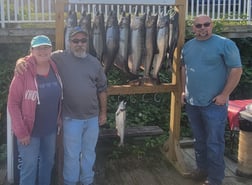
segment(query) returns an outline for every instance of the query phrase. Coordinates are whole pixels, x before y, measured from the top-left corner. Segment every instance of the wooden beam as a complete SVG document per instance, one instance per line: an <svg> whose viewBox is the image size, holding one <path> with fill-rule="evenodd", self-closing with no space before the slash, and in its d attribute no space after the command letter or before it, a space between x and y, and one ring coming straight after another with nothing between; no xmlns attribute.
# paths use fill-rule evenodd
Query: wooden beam
<svg viewBox="0 0 252 185"><path fill-rule="evenodd" d="M165 132L158 126L154 125L155 126L141 126L131 127L125 128L125 137L137 137L152 136L156 136L161 135ZM120 137L117 135L117 131L116 129L108 128L110 129L106 128L104 129L100 129L99 138L111 138Z"/></svg>
<svg viewBox="0 0 252 185"><path fill-rule="evenodd" d="M60 50L64 49L64 10L65 0L54 0L56 1L56 5L55 9L56 13L55 32L56 50Z"/></svg>
<svg viewBox="0 0 252 185"><path fill-rule="evenodd" d="M172 77L172 84L176 84L176 91L172 91L171 96L171 102L170 109L169 138L164 144L162 151L165 156L182 175L186 175L188 174L186 166L181 150L179 142L180 138L180 127L181 105L181 90L180 67L180 62L181 50L184 43L185 35L185 14L186 2L182 0L177 0L176 3L175 9L179 14L179 39L177 45L177 47L174 53L174 56L172 68L173 72Z"/></svg>
<svg viewBox="0 0 252 185"><path fill-rule="evenodd" d="M135 94L139 94L156 93L165 93L169 92L174 91L176 90L176 86L174 84L164 83L165 84L157 85L145 85L141 86L123 85L117 85L109 86L107 91L108 93L108 95L120 95Z"/></svg>

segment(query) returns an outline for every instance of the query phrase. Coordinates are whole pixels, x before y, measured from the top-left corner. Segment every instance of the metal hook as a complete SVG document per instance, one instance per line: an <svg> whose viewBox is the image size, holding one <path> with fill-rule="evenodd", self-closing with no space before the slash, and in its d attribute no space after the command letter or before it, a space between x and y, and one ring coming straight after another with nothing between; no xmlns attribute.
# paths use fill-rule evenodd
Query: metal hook
<svg viewBox="0 0 252 185"><path fill-rule="evenodd" d="M142 97L142 102L148 102L148 100L145 100L145 95L147 94L143 94Z"/></svg>
<svg viewBox="0 0 252 185"><path fill-rule="evenodd" d="M131 98L134 96L130 96L130 103L136 103L136 98Z"/></svg>
<svg viewBox="0 0 252 185"><path fill-rule="evenodd" d="M119 104L120 100L120 93L117 98L117 101Z"/></svg>
<svg viewBox="0 0 252 185"><path fill-rule="evenodd" d="M158 99L158 97L157 99L158 93L155 93L154 96L154 101L158 103L161 102L161 98Z"/></svg>

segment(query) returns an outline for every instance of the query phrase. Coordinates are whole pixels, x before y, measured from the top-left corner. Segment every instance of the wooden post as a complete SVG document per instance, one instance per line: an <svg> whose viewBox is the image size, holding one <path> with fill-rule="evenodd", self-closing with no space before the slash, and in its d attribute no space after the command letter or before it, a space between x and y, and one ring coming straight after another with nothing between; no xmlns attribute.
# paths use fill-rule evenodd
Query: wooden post
<svg viewBox="0 0 252 185"><path fill-rule="evenodd" d="M58 50L60 49L60 50L64 49L64 6L66 2L66 0L55 0L56 4L55 8L56 14L55 30L55 34L56 48L54 49Z"/></svg>
<svg viewBox="0 0 252 185"><path fill-rule="evenodd" d="M183 0L176 0L176 4L177 6L175 7L179 14L179 41L178 39L177 47L174 53L173 67L172 82L176 87L176 89L175 90L171 92L170 118L170 120L169 139L165 142L163 149L164 154L167 158L182 175L186 175L187 171L184 159L181 150L179 140L180 142L180 128L181 106L181 91L180 68L180 61L181 49L184 43L185 35L185 10L186 2Z"/></svg>
<svg viewBox="0 0 252 185"><path fill-rule="evenodd" d="M56 45L55 49L57 50L61 50L64 49L64 5L65 7L66 0L55 0L56 4L55 9L56 13L55 32L55 39ZM57 135L56 148L56 166L55 164L56 169L55 169L57 185L61 185L64 184L63 179L63 164L64 160L63 141L63 137L62 128L61 131L59 135Z"/></svg>

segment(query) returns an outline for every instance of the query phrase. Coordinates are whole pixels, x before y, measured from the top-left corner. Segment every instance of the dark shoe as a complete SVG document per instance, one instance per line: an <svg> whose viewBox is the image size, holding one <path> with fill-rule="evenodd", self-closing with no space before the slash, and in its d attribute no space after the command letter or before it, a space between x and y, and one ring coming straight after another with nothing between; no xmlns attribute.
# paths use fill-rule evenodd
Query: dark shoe
<svg viewBox="0 0 252 185"><path fill-rule="evenodd" d="M206 172L199 169L197 169L193 171L189 174L189 178L190 178L197 181L201 181L206 179L207 177L207 173Z"/></svg>

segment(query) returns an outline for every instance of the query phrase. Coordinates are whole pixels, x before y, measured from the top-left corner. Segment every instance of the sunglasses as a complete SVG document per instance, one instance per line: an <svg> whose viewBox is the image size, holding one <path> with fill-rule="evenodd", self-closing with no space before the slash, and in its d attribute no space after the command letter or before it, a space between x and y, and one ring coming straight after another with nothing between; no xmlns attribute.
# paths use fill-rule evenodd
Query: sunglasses
<svg viewBox="0 0 252 185"><path fill-rule="evenodd" d="M207 23L199 24L195 24L195 27L199 29L203 27L201 26L208 27L212 24L209 22L205 22Z"/></svg>
<svg viewBox="0 0 252 185"><path fill-rule="evenodd" d="M85 43L89 40L87 38L84 38L80 39L75 39L71 40L74 44L78 44L79 42L84 43Z"/></svg>

